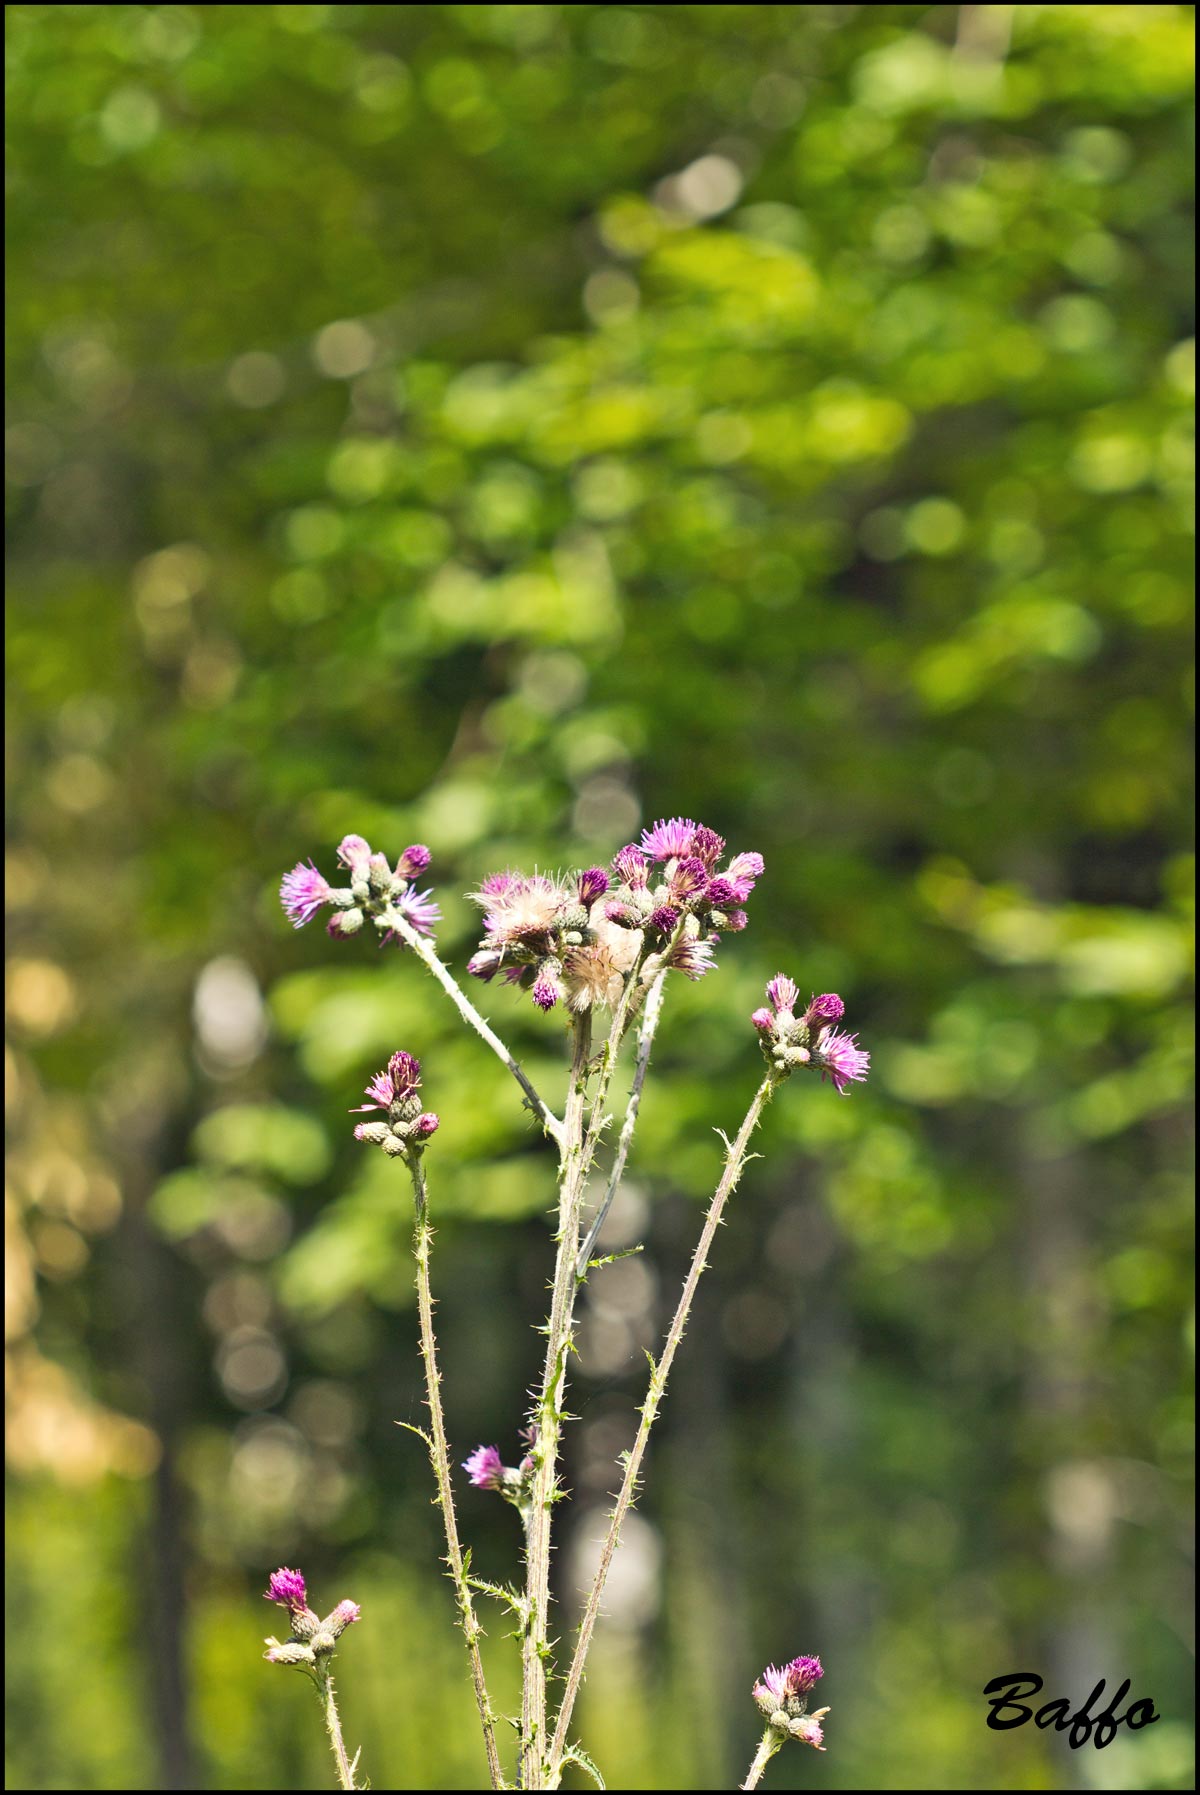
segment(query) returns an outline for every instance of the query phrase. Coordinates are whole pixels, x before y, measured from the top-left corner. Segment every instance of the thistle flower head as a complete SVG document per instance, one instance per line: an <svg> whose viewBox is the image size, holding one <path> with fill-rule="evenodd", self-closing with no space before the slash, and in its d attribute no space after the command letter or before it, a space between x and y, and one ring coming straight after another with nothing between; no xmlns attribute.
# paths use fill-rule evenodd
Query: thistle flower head
<svg viewBox="0 0 1200 1795"><path fill-rule="evenodd" d="M504 1476L504 1465L497 1447L481 1445L462 1463L471 1483L477 1488L494 1489L502 1487Z"/></svg>
<svg viewBox="0 0 1200 1795"><path fill-rule="evenodd" d="M420 1086L420 1063L413 1055L400 1051L392 1055L385 1070L375 1074L365 1090L369 1103L354 1107L353 1113L358 1113L374 1108L387 1109L395 1102L403 1102L412 1097Z"/></svg>
<svg viewBox="0 0 1200 1795"><path fill-rule="evenodd" d="M677 925L679 918L679 911L671 905L662 905L655 909L648 919L647 926L663 934L669 934Z"/></svg>
<svg viewBox="0 0 1200 1795"><path fill-rule="evenodd" d="M757 879L763 874L765 864L762 856L756 852L745 852L734 857L724 871L724 876L732 886L738 902L745 902L752 892Z"/></svg>
<svg viewBox="0 0 1200 1795"><path fill-rule="evenodd" d="M366 877L369 871L372 851L365 839L355 834L347 834L338 845L337 854L340 863L351 871L354 877Z"/></svg>
<svg viewBox="0 0 1200 1795"><path fill-rule="evenodd" d="M562 992L562 986L557 962L548 959L539 968L531 992L533 1004L545 1013L557 1005Z"/></svg>
<svg viewBox="0 0 1200 1795"><path fill-rule="evenodd" d="M752 1014L750 1019L752 1024L761 1034L773 1034L775 1026L775 1018L772 1012L765 1008L759 1008Z"/></svg>
<svg viewBox="0 0 1200 1795"><path fill-rule="evenodd" d="M643 831L640 847L649 858L663 862L690 854L697 826L692 820L677 817L666 820L659 820L650 829Z"/></svg>
<svg viewBox="0 0 1200 1795"><path fill-rule="evenodd" d="M422 1112L412 1124L412 1135L421 1140L428 1139L436 1132L440 1125L440 1117L434 1112Z"/></svg>
<svg viewBox="0 0 1200 1795"><path fill-rule="evenodd" d="M330 901L332 894L331 887L311 862L300 862L281 880L280 893L282 906L295 928L300 928L310 921L324 905Z"/></svg>
<svg viewBox="0 0 1200 1795"><path fill-rule="evenodd" d="M361 1620L361 1606L354 1601L348 1599L340 1602L321 1625L337 1638L349 1626Z"/></svg>
<svg viewBox="0 0 1200 1795"><path fill-rule="evenodd" d="M777 974L766 986L766 997L777 1015L793 1014L799 993L796 984L784 974Z"/></svg>
<svg viewBox="0 0 1200 1795"><path fill-rule="evenodd" d="M845 1012L844 1002L838 994L828 993L812 997L804 1015L804 1020L810 1028L820 1023L840 1020Z"/></svg>
<svg viewBox="0 0 1200 1795"><path fill-rule="evenodd" d="M672 904L682 905L705 889L708 883L708 873L703 861L694 856L686 856L677 862L671 875L669 886Z"/></svg>
<svg viewBox="0 0 1200 1795"><path fill-rule="evenodd" d="M408 889L392 898L392 907L400 912L417 932L430 936L433 932L433 925L442 920L440 908L433 898L433 888L418 894L410 885Z"/></svg>
<svg viewBox="0 0 1200 1795"><path fill-rule="evenodd" d="M423 844L412 844L403 851L396 864L396 877L406 880L412 880L430 864L432 856L429 848Z"/></svg>
<svg viewBox="0 0 1200 1795"><path fill-rule="evenodd" d="M849 1082L866 1080L870 1066L870 1054L858 1046L856 1036L827 1026L817 1038L813 1052L814 1063L821 1068L823 1080L828 1075L839 1095L847 1094L846 1087Z"/></svg>
<svg viewBox="0 0 1200 1795"><path fill-rule="evenodd" d="M689 851L693 855L700 859L709 871L714 868L725 848L725 840L715 831L701 824L695 829Z"/></svg>
<svg viewBox="0 0 1200 1795"><path fill-rule="evenodd" d="M307 1607L306 1583L302 1572L284 1566L271 1573L264 1598L293 1612L304 1611Z"/></svg>
<svg viewBox="0 0 1200 1795"><path fill-rule="evenodd" d="M647 862L644 853L636 845L630 844L622 848L614 858L613 869L619 883L626 884L632 889L643 889L647 882Z"/></svg>
<svg viewBox="0 0 1200 1795"><path fill-rule="evenodd" d="M682 972L693 983L717 967L713 946L709 941L685 935L676 943L667 960L669 966Z"/></svg>
<svg viewBox="0 0 1200 1795"><path fill-rule="evenodd" d="M592 867L579 874L577 887L579 900L582 905L589 907L598 898L604 895L609 888L609 876L601 867Z"/></svg>
<svg viewBox="0 0 1200 1795"><path fill-rule="evenodd" d="M796 1717L803 1713L807 1694L824 1673L818 1657L800 1656L782 1666L767 1665L752 1691L755 1701L766 1714L773 1715L781 1711L790 1717Z"/></svg>
<svg viewBox="0 0 1200 1795"><path fill-rule="evenodd" d="M563 913L572 903L575 894L547 875L535 874L530 876L503 874L496 880L485 881L471 898L485 909L484 926L487 937L486 946L528 948L549 941L558 928Z"/></svg>

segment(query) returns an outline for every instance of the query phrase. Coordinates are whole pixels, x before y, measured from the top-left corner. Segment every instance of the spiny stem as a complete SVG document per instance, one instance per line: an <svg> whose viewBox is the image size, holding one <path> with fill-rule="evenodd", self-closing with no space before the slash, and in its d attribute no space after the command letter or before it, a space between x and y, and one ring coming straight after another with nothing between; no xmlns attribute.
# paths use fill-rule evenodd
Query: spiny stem
<svg viewBox="0 0 1200 1795"><path fill-rule="evenodd" d="M449 1457L440 1391L441 1377L437 1362L429 1263L432 1229L429 1222L427 1187L420 1155L410 1152L406 1157L416 1200L414 1248L422 1354L432 1429L430 1449L447 1544L447 1563L455 1590L461 1626L469 1654L472 1681L484 1737L491 1788L504 1788L495 1734L495 1720L488 1695L478 1640L482 1630L475 1615L457 1530Z"/></svg>
<svg viewBox="0 0 1200 1795"><path fill-rule="evenodd" d="M542 1787L542 1765L547 1729L545 1664L548 1648L550 1513L554 1494L559 1422L559 1395L568 1347L585 1155L584 1115L591 1036L591 1011L585 1011L573 1020L574 1041L560 1165L558 1243L545 1362L536 1415L537 1439L532 1452L535 1464L526 1541L526 1626L523 1636L523 1690L521 1743L521 1787L531 1789Z"/></svg>
<svg viewBox="0 0 1200 1795"><path fill-rule="evenodd" d="M485 1019L471 1002L430 942L416 930L398 910L390 909L386 915L387 925L404 940L447 993L463 1018L506 1066L525 1093L528 1104L541 1120L544 1129L563 1153L565 1137L564 1125L542 1100L520 1065Z"/></svg>
<svg viewBox="0 0 1200 1795"><path fill-rule="evenodd" d="M604 1589L624 1518L635 1498L641 1465L651 1428L657 1416L676 1351L684 1334L694 1295L728 1198L739 1181L750 1140L775 1085L769 1073L755 1094L734 1142L728 1148L724 1170L709 1206L705 1221L660 1358L652 1371L636 1439L627 1459L624 1477L582 1619L550 1751L549 1787L558 1787L566 1739Z"/></svg>
<svg viewBox="0 0 1200 1795"><path fill-rule="evenodd" d="M336 1764L339 1787L343 1790L355 1790L353 1767L348 1759L343 1740L332 1675L327 1668L317 1671L315 1683Z"/></svg>
<svg viewBox="0 0 1200 1795"><path fill-rule="evenodd" d="M662 1012L666 972L664 968L656 974L649 987L638 1032L636 1066L618 1144L605 1195L578 1256L576 1271L577 1279L586 1275L592 1252L623 1176L639 1113L641 1098L658 1023Z"/></svg>
<svg viewBox="0 0 1200 1795"><path fill-rule="evenodd" d="M784 1738L775 1728L768 1726L760 1742L745 1779L740 1789L744 1791L756 1788L767 1765L780 1748Z"/></svg>

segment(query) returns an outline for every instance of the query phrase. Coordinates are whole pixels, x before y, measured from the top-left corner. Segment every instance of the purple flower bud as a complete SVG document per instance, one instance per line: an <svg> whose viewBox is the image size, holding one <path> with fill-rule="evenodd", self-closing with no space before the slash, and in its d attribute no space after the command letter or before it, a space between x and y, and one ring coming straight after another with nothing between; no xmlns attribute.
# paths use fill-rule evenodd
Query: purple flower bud
<svg viewBox="0 0 1200 1795"><path fill-rule="evenodd" d="M705 888L708 878L707 871L702 861L695 857L686 857L678 861L670 881L671 902L682 904Z"/></svg>
<svg viewBox="0 0 1200 1795"><path fill-rule="evenodd" d="M697 825L691 820L677 817L667 820L659 820L649 830L643 831L640 846L651 859L663 861L690 854Z"/></svg>
<svg viewBox="0 0 1200 1795"><path fill-rule="evenodd" d="M307 1606L307 1594L304 1576L300 1571L282 1567L271 1573L264 1598L287 1608L291 1611L303 1611Z"/></svg>
<svg viewBox="0 0 1200 1795"><path fill-rule="evenodd" d="M845 1086L850 1082L866 1080L870 1065L870 1054L858 1047L856 1036L827 1027L818 1038L814 1050L814 1062L822 1068L822 1079L829 1076L839 1096L847 1094Z"/></svg>
<svg viewBox="0 0 1200 1795"><path fill-rule="evenodd" d="M280 893L282 906L295 928L303 927L331 898L331 888L312 862L298 864L281 880Z"/></svg>
<svg viewBox="0 0 1200 1795"><path fill-rule="evenodd" d="M803 1019L808 1026L813 1027L822 1022L836 1021L842 1018L845 1012L844 1001L836 994L830 993L812 997Z"/></svg>
<svg viewBox="0 0 1200 1795"><path fill-rule="evenodd" d="M765 1008L760 1008L753 1013L750 1019L754 1027L763 1034L774 1034L775 1020L772 1012Z"/></svg>
<svg viewBox="0 0 1200 1795"><path fill-rule="evenodd" d="M823 1741L823 1729L820 1722L815 1715L803 1715L794 1718L789 1725L790 1736L819 1750L824 1750Z"/></svg>
<svg viewBox="0 0 1200 1795"><path fill-rule="evenodd" d="M638 847L630 844L620 849L613 862L613 869L619 881L633 889L643 889L646 885L646 858Z"/></svg>
<svg viewBox="0 0 1200 1795"><path fill-rule="evenodd" d="M823 1676L823 1667L818 1656L798 1656L786 1666L786 1674L790 1693L795 1696L803 1695L813 1688L818 1680Z"/></svg>
<svg viewBox="0 0 1200 1795"><path fill-rule="evenodd" d="M733 884L725 877L718 877L709 881L705 895L705 901L711 908L724 909L736 904L738 897Z"/></svg>
<svg viewBox="0 0 1200 1795"><path fill-rule="evenodd" d="M604 907L604 916L607 921L623 926L632 926L634 919L633 912L629 905L618 900L609 900Z"/></svg>
<svg viewBox="0 0 1200 1795"><path fill-rule="evenodd" d="M696 828L690 848L690 853L701 859L707 870L711 871L725 848L725 840L716 831L702 825Z"/></svg>
<svg viewBox="0 0 1200 1795"><path fill-rule="evenodd" d="M356 907L336 912L326 923L326 933L333 939L346 939L360 931L363 924L363 912Z"/></svg>
<svg viewBox="0 0 1200 1795"><path fill-rule="evenodd" d="M731 883L738 901L743 903L750 895L757 879L764 872L764 862L762 856L754 851L736 855L725 870L724 877Z"/></svg>
<svg viewBox="0 0 1200 1795"><path fill-rule="evenodd" d="M647 926L660 932L666 934L670 933L678 923L680 913L670 905L662 905L653 912L649 918Z"/></svg>
<svg viewBox="0 0 1200 1795"><path fill-rule="evenodd" d="M594 867L580 873L578 883L578 894L580 903L588 907L609 889L608 875L602 868Z"/></svg>
<svg viewBox="0 0 1200 1795"><path fill-rule="evenodd" d="M745 910L735 909L724 913L723 929L733 932L740 932L746 928L748 919Z"/></svg>
<svg viewBox="0 0 1200 1795"><path fill-rule="evenodd" d="M486 982L491 980L499 969L501 962L501 954L498 950L481 949L467 962L466 969L469 974Z"/></svg>
<svg viewBox="0 0 1200 1795"><path fill-rule="evenodd" d="M347 1599L340 1602L326 1619L322 1625L337 1638L350 1625L361 1620L361 1606L355 1602Z"/></svg>
<svg viewBox="0 0 1200 1795"><path fill-rule="evenodd" d="M354 876L366 878L369 870L371 855L370 845L360 836L351 834L344 837L337 850L338 860L345 866L350 869Z"/></svg>
<svg viewBox="0 0 1200 1795"><path fill-rule="evenodd" d="M427 1139L435 1133L440 1125L440 1117L434 1112L423 1112L416 1119L412 1125L412 1133L416 1138Z"/></svg>
<svg viewBox="0 0 1200 1795"><path fill-rule="evenodd" d="M398 1051L391 1056L387 1069L394 1099L401 1100L412 1095L420 1085L420 1063L415 1056L403 1051Z"/></svg>
<svg viewBox="0 0 1200 1795"><path fill-rule="evenodd" d="M413 879L429 865L432 857L429 848L422 844L413 844L405 848L396 865L396 876L408 880Z"/></svg>
<svg viewBox="0 0 1200 1795"><path fill-rule="evenodd" d="M798 999L798 988L792 980L782 973L777 975L767 984L766 993L768 1000L778 1014L792 1014Z"/></svg>
<svg viewBox="0 0 1200 1795"><path fill-rule="evenodd" d="M562 987L557 966L550 961L540 966L532 991L532 1000L539 1009L548 1012L557 1004L562 993Z"/></svg>
<svg viewBox="0 0 1200 1795"><path fill-rule="evenodd" d="M495 1489L503 1486L504 1466L497 1447L480 1445L461 1466L467 1473L472 1484L478 1488Z"/></svg>

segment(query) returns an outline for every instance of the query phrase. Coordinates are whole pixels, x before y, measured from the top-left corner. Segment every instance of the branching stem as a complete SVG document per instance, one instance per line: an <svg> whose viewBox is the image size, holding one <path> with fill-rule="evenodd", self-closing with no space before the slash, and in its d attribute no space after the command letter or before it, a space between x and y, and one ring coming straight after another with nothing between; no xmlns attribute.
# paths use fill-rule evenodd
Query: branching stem
<svg viewBox="0 0 1200 1795"><path fill-rule="evenodd" d="M749 1143L775 1084L769 1073L755 1094L734 1142L728 1146L724 1170L709 1206L704 1224L660 1357L651 1374L638 1432L627 1460L624 1477L582 1619L549 1755L548 1787L557 1788L561 1775L568 1731L608 1575L626 1514L635 1500L642 1462L651 1429L659 1411L673 1360L684 1333L696 1289L727 1202L742 1173Z"/></svg>

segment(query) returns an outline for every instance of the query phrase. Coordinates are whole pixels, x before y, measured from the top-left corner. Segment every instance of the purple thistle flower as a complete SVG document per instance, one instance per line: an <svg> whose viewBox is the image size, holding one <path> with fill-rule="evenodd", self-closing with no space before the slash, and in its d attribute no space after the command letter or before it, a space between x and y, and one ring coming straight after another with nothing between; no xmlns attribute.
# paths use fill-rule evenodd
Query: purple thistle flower
<svg viewBox="0 0 1200 1795"><path fill-rule="evenodd" d="M796 1696L804 1695L815 1686L816 1682L823 1676L823 1667L818 1656L798 1656L785 1667L790 1693Z"/></svg>
<svg viewBox="0 0 1200 1795"><path fill-rule="evenodd" d="M469 974L487 982L493 978L500 967L502 957L499 951L494 949L481 949L467 962L466 969Z"/></svg>
<svg viewBox="0 0 1200 1795"><path fill-rule="evenodd" d="M503 1482L504 1466L497 1447L480 1445L462 1465L474 1487L488 1489L500 1488Z"/></svg>
<svg viewBox="0 0 1200 1795"><path fill-rule="evenodd" d="M412 844L404 850L396 864L396 876L411 881L430 864L432 856L429 848L423 844Z"/></svg>
<svg viewBox="0 0 1200 1795"><path fill-rule="evenodd" d="M646 873L647 864L645 856L637 846L630 844L620 849L613 862L613 868L619 881L633 889L643 889L647 884Z"/></svg>
<svg viewBox="0 0 1200 1795"><path fill-rule="evenodd" d="M515 884L519 882L521 876L510 870L489 874L481 881L478 891L478 898L489 898L503 895Z"/></svg>
<svg viewBox="0 0 1200 1795"><path fill-rule="evenodd" d="M411 888L392 900L394 906L409 922L417 932L429 935L433 933L433 925L442 919L439 906L433 899L433 888L417 894Z"/></svg>
<svg viewBox="0 0 1200 1795"><path fill-rule="evenodd" d="M722 926L726 931L739 932L746 928L748 919L745 911L741 909L736 909L724 913L724 921Z"/></svg>
<svg viewBox="0 0 1200 1795"><path fill-rule="evenodd" d="M713 908L724 909L734 905L738 900L738 895L732 882L723 876L709 880L705 896L706 903Z"/></svg>
<svg viewBox="0 0 1200 1795"><path fill-rule="evenodd" d="M355 878L366 878L370 867L371 851L369 844L361 836L350 834L342 839L337 851L338 860L353 873Z"/></svg>
<svg viewBox="0 0 1200 1795"><path fill-rule="evenodd" d="M757 879L763 873L765 864L761 855L755 852L747 852L735 856L726 869L723 876L729 881L739 902L745 902L750 895Z"/></svg>
<svg viewBox="0 0 1200 1795"><path fill-rule="evenodd" d="M632 926L634 919L633 911L629 905L618 900L609 900L604 907L605 920L621 926Z"/></svg>
<svg viewBox="0 0 1200 1795"><path fill-rule="evenodd" d="M643 831L640 847L652 859L664 862L673 858L686 855L690 852L697 826L692 820L677 817L667 820L659 820L648 830Z"/></svg>
<svg viewBox="0 0 1200 1795"><path fill-rule="evenodd" d="M426 1139L433 1135L440 1126L440 1117L434 1112L423 1112L416 1119L412 1125L412 1132L417 1138Z"/></svg>
<svg viewBox="0 0 1200 1795"><path fill-rule="evenodd" d="M765 1008L759 1008L752 1014L750 1019L754 1027L763 1034L770 1034L774 1032L775 1019L771 1011Z"/></svg>
<svg viewBox="0 0 1200 1795"><path fill-rule="evenodd" d="M562 993L561 983L557 967L550 961L540 967L532 989L532 1000L539 1009L548 1012L557 1004Z"/></svg>
<svg viewBox="0 0 1200 1795"><path fill-rule="evenodd" d="M870 1053L858 1047L856 1036L827 1027L818 1038L814 1050L815 1063L821 1067L823 1080L828 1074L839 1095L845 1095L848 1082L866 1080L870 1065Z"/></svg>
<svg viewBox="0 0 1200 1795"><path fill-rule="evenodd" d="M702 825L696 828L689 851L703 862L707 870L711 872L725 847L725 840L716 831Z"/></svg>
<svg viewBox="0 0 1200 1795"><path fill-rule="evenodd" d="M330 886L311 862L300 862L282 878L280 889L281 903L294 928L299 928L307 924L325 903L329 902L332 894Z"/></svg>
<svg viewBox="0 0 1200 1795"><path fill-rule="evenodd" d="M797 985L789 978L780 972L766 986L766 997L778 1015L792 1015L799 995Z"/></svg>
<svg viewBox="0 0 1200 1795"><path fill-rule="evenodd" d="M820 996L813 996L803 1018L804 1022L812 1028L819 1022L828 1022L840 1020L845 1012L844 1002L837 994L827 993Z"/></svg>
<svg viewBox="0 0 1200 1795"><path fill-rule="evenodd" d="M401 1100L412 1095L420 1087L420 1062L416 1057L404 1051L398 1051L390 1057L387 1070L395 1099Z"/></svg>
<svg viewBox="0 0 1200 1795"><path fill-rule="evenodd" d="M589 906L598 898L604 895L609 887L608 875L602 868L593 867L579 874L578 885L579 902L585 906Z"/></svg>
<svg viewBox="0 0 1200 1795"><path fill-rule="evenodd" d="M671 902L682 904L705 888L709 879L703 861L695 857L686 857L678 861L670 880Z"/></svg>
<svg viewBox="0 0 1200 1795"><path fill-rule="evenodd" d="M670 905L661 905L649 917L647 926L664 934L669 934L677 925L679 918L679 912Z"/></svg>
<svg viewBox="0 0 1200 1795"><path fill-rule="evenodd" d="M510 966L504 970L502 976L505 982L510 985L520 985L526 981L526 975L532 968L521 966Z"/></svg>
<svg viewBox="0 0 1200 1795"><path fill-rule="evenodd" d="M374 1108L387 1109L393 1099L392 1083L388 1071L381 1071L374 1076L364 1092L370 1101L363 1105L352 1107L351 1113L361 1113Z"/></svg>
<svg viewBox="0 0 1200 1795"><path fill-rule="evenodd" d="M264 1598L287 1608L294 1613L304 1611L307 1606L307 1594L304 1576L300 1571L282 1567L271 1573Z"/></svg>

